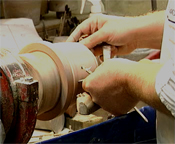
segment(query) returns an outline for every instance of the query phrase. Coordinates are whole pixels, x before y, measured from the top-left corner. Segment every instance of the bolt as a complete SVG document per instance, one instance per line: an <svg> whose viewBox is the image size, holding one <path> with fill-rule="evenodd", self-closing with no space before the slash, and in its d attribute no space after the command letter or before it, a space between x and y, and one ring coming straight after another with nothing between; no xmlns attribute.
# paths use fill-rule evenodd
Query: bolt
<svg viewBox="0 0 175 144"><path fill-rule="evenodd" d="M26 78L25 76L25 81L28 82L32 82L33 81L33 77L29 76L27 76Z"/></svg>

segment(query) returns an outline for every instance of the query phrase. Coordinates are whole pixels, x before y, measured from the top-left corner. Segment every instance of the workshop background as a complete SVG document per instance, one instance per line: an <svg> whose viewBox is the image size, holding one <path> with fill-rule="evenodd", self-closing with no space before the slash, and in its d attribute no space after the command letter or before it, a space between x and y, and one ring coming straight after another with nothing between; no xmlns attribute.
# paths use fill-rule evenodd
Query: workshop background
<svg viewBox="0 0 175 144"><path fill-rule="evenodd" d="M61 42L64 42L74 29L84 20L88 18L91 12L92 3L87 0L82 15L80 12L82 1L80 0L5 0L0 0L0 40L0 55L4 63L8 65L9 70L14 67L11 64L9 68L9 63L14 60L18 66L18 59L12 55L18 53L22 54L30 49L37 46L31 44L37 42L46 41L53 44ZM78 114L74 105L70 104L69 108L65 110L65 114L60 115L53 119L45 121L37 120L36 125L34 124L37 117L34 113L36 110L36 105L32 107L33 113L32 117L28 117L28 123L23 121L24 122L18 123L15 127L19 133L16 138L12 137L17 143L26 133L26 129L28 136L20 142L36 143L69 134L74 132L97 124L106 122L108 120L113 118L113 115L101 109L89 114L85 115ZM143 15L149 12L160 10L165 10L167 5L168 0L102 0L105 9L104 14L123 16L134 16ZM160 51L144 48L146 49L138 49L128 55L120 56L121 57L136 61L146 58L152 59L157 58L157 54L160 54ZM0 124L1 126L1 135L5 140L6 130L10 131L7 137L11 137L10 135L13 135L13 131L11 132L12 120L15 126L14 117L10 115L9 111L11 107L7 101L1 105L1 110L3 110L9 114L6 118L8 118L7 123L9 122L8 129L6 126L4 133L2 121ZM3 87L2 84L9 84L8 78L2 68L1 70L1 98L3 99L4 91L8 91L14 83L10 79L10 86L8 87ZM30 83L33 91L33 86L38 89L34 80L30 77L24 80ZM7 58L6 53L10 52L11 58L12 60L6 62ZM140 108L147 105L141 102L136 106ZM31 128L22 129L21 127L26 127L31 120ZM21 117L25 116L25 112L21 111ZM52 45L44 43L47 47L52 47ZM135 113L131 114L127 117L134 117ZM70 54L62 53L68 57L72 55ZM146 110L142 112L149 117ZM90 65L93 60L93 56L91 56ZM29 44L25 50L22 48ZM21 124L20 130L16 128ZM94 64L93 69L98 65ZM93 139L96 142L100 139ZM78 46L77 51L82 46ZM81 132L86 134L86 130ZM9 139L5 142L11 142ZM29 110L30 106L25 109ZM57 142L62 141L60 138ZM15 79L19 79L16 75ZM21 84L17 86L21 88ZM150 124L154 123L150 120ZM29 72L24 67L25 71ZM104 128L103 125L99 126ZM33 125L36 129L32 128ZM5 48L8 51L4 51ZM82 56L84 53L82 50ZM5 77L5 81L2 80ZM44 119L43 117L38 119ZM11 95L10 91L8 94ZM26 87L30 89L31 87Z"/></svg>
<svg viewBox="0 0 175 144"><path fill-rule="evenodd" d="M19 5L20 0L14 0L14 4L18 5L14 11L9 4L8 0L4 0L4 5L6 6L3 6L3 0L1 0L0 3L1 11L0 15L1 19L4 18L10 18L21 17L21 13L24 13L23 17L28 17L33 19L36 29L40 36L44 39L46 36L45 31L47 31L48 36L56 36L56 32L59 28L60 19L61 15L65 10L65 5L68 5L69 9L71 12L72 16L75 16L80 22L88 17L90 13L92 4L88 1L86 2L83 14L80 14L81 2L81 0L47 0L49 1L43 0L39 0L35 1L30 0L31 5L30 3L26 6L25 4L25 0L21 1L21 3L24 3L23 5L21 4L22 8L18 9ZM165 10L167 5L168 0L114 0L102 0L103 3L105 8L105 13L110 15L125 16L136 16L145 14L152 11L153 10ZM26 8L24 8L29 6L31 15L27 12L25 12ZM63 30L66 31L61 35L67 35L71 32L67 30ZM46 27L44 28L42 21L43 19ZM75 25L78 23L74 21ZM56 15L57 12L57 17Z"/></svg>

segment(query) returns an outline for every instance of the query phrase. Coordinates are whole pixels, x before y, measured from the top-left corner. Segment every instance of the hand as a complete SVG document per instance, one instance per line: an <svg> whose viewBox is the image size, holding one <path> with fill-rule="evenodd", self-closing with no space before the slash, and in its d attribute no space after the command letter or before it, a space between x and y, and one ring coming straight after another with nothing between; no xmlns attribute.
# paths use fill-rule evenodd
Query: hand
<svg viewBox="0 0 175 144"><path fill-rule="evenodd" d="M81 41L79 41L90 49L94 48L94 54L97 56L102 54L102 49L98 47L94 47L103 42L105 42L111 45L112 45L112 56L116 55L120 55L127 54L131 52L136 48L137 42L135 38L134 31L135 22L134 24L133 22L133 18L126 17L128 18L114 16L100 15L102 16L97 15L99 16L93 16L81 23L70 36L67 41L68 42L77 42L81 36L85 34L89 35L89 36Z"/></svg>
<svg viewBox="0 0 175 144"><path fill-rule="evenodd" d="M126 113L136 105L138 101L138 99L134 97L130 94L128 92L127 78L130 73L130 69L134 67L137 63L138 62L133 62L128 60L120 59L110 59L112 60L108 60L103 63L91 74L83 81L83 87L85 91L89 92L92 97L92 101L96 103L102 107L105 110L117 116L118 115L124 114Z"/></svg>
<svg viewBox="0 0 175 144"><path fill-rule="evenodd" d="M123 114L125 114L136 105L138 101L142 101L160 111L166 114L171 115L165 106L160 100L156 92L155 87L155 83L156 77L163 65L158 63L154 63L148 60L144 60L139 62L130 61L125 59L118 58L116 59L111 59L104 62L91 74L83 81L83 85L84 90L88 92L91 96L93 101L107 111L117 116Z"/></svg>

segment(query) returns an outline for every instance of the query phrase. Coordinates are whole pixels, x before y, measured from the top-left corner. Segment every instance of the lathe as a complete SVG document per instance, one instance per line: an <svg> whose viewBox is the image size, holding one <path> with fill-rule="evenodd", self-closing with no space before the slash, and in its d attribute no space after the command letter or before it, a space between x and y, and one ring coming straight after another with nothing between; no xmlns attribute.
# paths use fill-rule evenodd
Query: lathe
<svg viewBox="0 0 175 144"><path fill-rule="evenodd" d="M54 44L47 42L42 42L40 43L33 43L28 45L21 50L18 55L14 55L6 50L1 50L1 64L0 68L1 80L1 90L2 117L2 122L6 135L5 142L27 143L30 138L33 132L35 127L36 119L43 120L49 120L54 118L64 113L67 109L76 99L76 95L82 91L81 85L78 81L84 79L87 75L87 73L81 69L82 66L91 67L92 72L97 66L97 61L94 55L84 46L78 43L58 43Z"/></svg>
<svg viewBox="0 0 175 144"><path fill-rule="evenodd" d="M18 55L14 55L14 54L5 49L1 49L0 55L1 59L0 69L1 91L1 102L2 114L1 116L2 124L6 136L5 141L7 143L27 143L31 137L33 132L35 128L36 120L40 120L45 121L51 120L65 113L68 108L72 105L76 103L76 99L79 101L80 105L77 105L77 108L81 114L89 114L91 110L100 108L99 106L92 103L88 95L83 93L82 84L82 80L88 75L87 71L94 71L98 64L97 59L90 50L83 45L79 43L61 42L63 43L52 43L44 41L37 43L32 43L21 49ZM148 122L146 118L138 109L137 111L142 117L147 122ZM78 97L82 95L82 97L77 99ZM86 105L82 105L81 101L82 102ZM82 99L84 95L86 97Z"/></svg>
<svg viewBox="0 0 175 144"><path fill-rule="evenodd" d="M81 105L77 105L77 108L81 114L88 114L91 110L99 108L99 107L95 105L89 99L87 95L85 99L80 98L76 98L82 95L84 96L82 86L82 80L87 76L89 72L94 71L98 65L97 59L89 49L83 45L79 43L72 43L66 42L56 43L52 43L45 41L35 43L31 43L24 47L20 49L20 51L16 53L11 52L9 49L0 48L0 55L1 61L0 66L1 102L1 127L4 131L5 143L27 143L31 137L35 128L36 120L48 121L60 116L66 112L68 108L75 104L77 99L80 103L86 101L87 106ZM85 107L88 106L88 109Z"/></svg>
<svg viewBox="0 0 175 144"><path fill-rule="evenodd" d="M60 116L66 112L68 108L75 104L77 95L83 92L81 81L89 74L81 67L89 68L93 72L98 65L96 57L85 46L78 43L52 43L44 41L40 42L32 42L21 49L18 54L2 47L0 47L0 88L1 118L0 124L5 144L6 143L27 143L31 137L34 130L37 120L48 121ZM36 22L34 18L35 29L37 27L41 37L46 39L50 27L54 27L54 26L47 25L47 19L40 20L40 15L38 15ZM16 37L21 36L18 40L18 42L23 40L29 34L30 29L25 33L21 33L17 32L16 27L20 27L23 31L23 25L18 25L20 22L12 29L16 32L13 38ZM60 8L57 8L58 4L54 1L50 1L49 10L56 11L57 17L58 19L59 14L65 13L64 10L60 12ZM90 11L81 9L81 12L86 14L83 19L88 18ZM58 21L53 20L48 22L52 23L56 23L55 26L54 31L58 31ZM113 12L112 8L108 6L109 5L114 6L110 1L106 10L110 15L109 11ZM10 45L11 39L5 40L7 41L0 41ZM79 5L72 2L68 1L70 6ZM4 31L5 34L6 26L1 26L3 27L0 31ZM60 25L61 31L62 31L64 25ZM120 5L117 4L116 4L119 8L114 8L120 10ZM32 41L37 38L31 36ZM5 36L0 33L1 37L5 38ZM82 111L82 113L87 113L87 111ZM15 49L16 45L11 47ZM47 8L45 12L49 12ZM134 113L134 118L137 118ZM32 17L36 15L33 13ZM122 122L124 126L126 123ZM95 105L92 102L91 105ZM114 126L115 122L113 122Z"/></svg>

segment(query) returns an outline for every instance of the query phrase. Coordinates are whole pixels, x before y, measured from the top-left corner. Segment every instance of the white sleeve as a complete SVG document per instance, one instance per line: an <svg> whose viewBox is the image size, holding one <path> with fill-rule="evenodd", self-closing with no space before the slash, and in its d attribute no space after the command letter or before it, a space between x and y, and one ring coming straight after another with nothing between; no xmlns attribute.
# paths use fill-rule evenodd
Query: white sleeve
<svg viewBox="0 0 175 144"><path fill-rule="evenodd" d="M161 69L158 74L156 78L156 83L155 85L156 91L161 101L167 108L172 114L175 118L175 64L173 60L169 60Z"/></svg>

